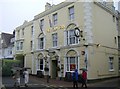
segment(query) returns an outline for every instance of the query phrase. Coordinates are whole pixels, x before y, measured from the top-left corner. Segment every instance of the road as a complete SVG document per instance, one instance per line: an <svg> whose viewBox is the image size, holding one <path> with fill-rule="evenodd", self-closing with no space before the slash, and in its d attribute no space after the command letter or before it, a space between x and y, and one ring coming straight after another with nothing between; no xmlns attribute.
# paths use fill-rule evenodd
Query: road
<svg viewBox="0 0 120 89"><path fill-rule="evenodd" d="M88 89L100 89L98 88L103 89L120 89L120 78L113 78L115 79L111 79L98 82L93 83L89 83L88 85ZM41 79L40 78L36 78L32 77L30 80L28 86L30 87L25 87L24 85L24 81L22 77L21 80L21 85L19 89L54 89L56 88L48 85L44 83L46 82L41 81ZM6 87L6 89L17 89L13 87L14 83L14 79L13 79L10 77L3 77L2 82ZM71 86L72 83L68 82L68 86ZM61 84L56 82L53 84L56 85ZM62 87L62 89L67 89L69 88ZM56 89L61 89L61 87L59 88L57 87ZM80 87L80 84L79 85Z"/></svg>

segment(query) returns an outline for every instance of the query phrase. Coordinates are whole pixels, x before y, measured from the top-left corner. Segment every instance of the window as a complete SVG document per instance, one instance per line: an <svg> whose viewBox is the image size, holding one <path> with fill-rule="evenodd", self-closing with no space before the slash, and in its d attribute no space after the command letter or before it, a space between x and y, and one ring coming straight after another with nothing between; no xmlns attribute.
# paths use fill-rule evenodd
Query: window
<svg viewBox="0 0 120 89"><path fill-rule="evenodd" d="M16 45L16 50L19 50L19 42L17 42Z"/></svg>
<svg viewBox="0 0 120 89"><path fill-rule="evenodd" d="M75 36L74 31L75 30L68 30L67 32L66 30L67 41L67 45L72 44L78 44L79 43L79 39Z"/></svg>
<svg viewBox="0 0 120 89"><path fill-rule="evenodd" d="M22 30L22 36L24 36L24 27Z"/></svg>
<svg viewBox="0 0 120 89"><path fill-rule="evenodd" d="M19 42L19 40L16 44L16 50L23 50L23 42Z"/></svg>
<svg viewBox="0 0 120 89"><path fill-rule="evenodd" d="M118 61L119 65L118 63L119 67L119 71L120 69L120 59L119 57L119 63Z"/></svg>
<svg viewBox="0 0 120 89"><path fill-rule="evenodd" d="M17 34L19 40L20 37L20 31L18 29Z"/></svg>
<svg viewBox="0 0 120 89"><path fill-rule="evenodd" d="M35 27L31 26L31 36L33 36L34 32L34 28Z"/></svg>
<svg viewBox="0 0 120 89"><path fill-rule="evenodd" d="M57 13L55 14L53 14L53 25L56 25L58 20L57 19Z"/></svg>
<svg viewBox="0 0 120 89"><path fill-rule="evenodd" d="M56 47L57 46L57 42L58 38L57 37L57 33L53 33L55 34L52 34L53 43L53 47Z"/></svg>
<svg viewBox="0 0 120 89"><path fill-rule="evenodd" d="M43 31L44 27L44 19L40 20L40 30Z"/></svg>
<svg viewBox="0 0 120 89"><path fill-rule="evenodd" d="M43 59L38 59L38 69L43 70Z"/></svg>
<svg viewBox="0 0 120 89"><path fill-rule="evenodd" d="M43 70L43 59L40 59L40 70Z"/></svg>
<svg viewBox="0 0 120 89"><path fill-rule="evenodd" d="M118 36L118 47L120 50L120 36Z"/></svg>
<svg viewBox="0 0 120 89"><path fill-rule="evenodd" d="M33 41L31 41L30 44L30 48L32 51L33 47Z"/></svg>
<svg viewBox="0 0 120 89"><path fill-rule="evenodd" d="M43 38L39 38L38 41L38 49L44 49L44 38L42 37Z"/></svg>
<svg viewBox="0 0 120 89"><path fill-rule="evenodd" d="M109 57L109 70L112 71L114 70L114 66L113 63L114 57Z"/></svg>
<svg viewBox="0 0 120 89"><path fill-rule="evenodd" d="M20 50L23 50L23 42L20 42Z"/></svg>
<svg viewBox="0 0 120 89"><path fill-rule="evenodd" d="M78 69L78 57L67 57L67 71L75 71L73 70Z"/></svg>
<svg viewBox="0 0 120 89"><path fill-rule="evenodd" d="M73 6L69 8L69 20L74 20L74 6Z"/></svg>

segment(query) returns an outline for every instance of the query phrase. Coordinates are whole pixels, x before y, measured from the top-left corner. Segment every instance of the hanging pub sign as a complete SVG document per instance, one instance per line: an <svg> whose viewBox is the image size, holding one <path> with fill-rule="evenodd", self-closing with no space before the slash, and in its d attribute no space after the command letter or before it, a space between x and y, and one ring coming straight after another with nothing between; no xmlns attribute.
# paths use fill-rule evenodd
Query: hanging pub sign
<svg viewBox="0 0 120 89"><path fill-rule="evenodd" d="M81 51L81 55L85 55L85 51Z"/></svg>

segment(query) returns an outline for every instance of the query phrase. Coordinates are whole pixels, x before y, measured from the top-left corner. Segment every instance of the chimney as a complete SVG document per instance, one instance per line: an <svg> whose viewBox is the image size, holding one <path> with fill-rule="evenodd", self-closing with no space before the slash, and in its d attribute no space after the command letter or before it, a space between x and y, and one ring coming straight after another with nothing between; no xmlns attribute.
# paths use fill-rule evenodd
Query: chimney
<svg viewBox="0 0 120 89"><path fill-rule="evenodd" d="M106 4L111 10L115 10L114 4L113 0L106 0Z"/></svg>
<svg viewBox="0 0 120 89"><path fill-rule="evenodd" d="M45 6L45 10L47 10L51 8L52 7L50 3L47 2Z"/></svg>

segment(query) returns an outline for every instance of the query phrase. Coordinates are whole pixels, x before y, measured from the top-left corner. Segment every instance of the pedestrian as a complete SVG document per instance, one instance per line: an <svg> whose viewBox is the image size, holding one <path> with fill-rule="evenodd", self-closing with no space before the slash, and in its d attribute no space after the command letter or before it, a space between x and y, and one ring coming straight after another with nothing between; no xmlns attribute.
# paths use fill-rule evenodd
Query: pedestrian
<svg viewBox="0 0 120 89"><path fill-rule="evenodd" d="M24 77L25 86L28 87L29 77L29 71L28 73L27 69L26 67L23 73Z"/></svg>
<svg viewBox="0 0 120 89"><path fill-rule="evenodd" d="M86 85L87 79L87 72L84 70L82 70L82 86L80 87L84 87L84 84L86 89L87 87L87 83Z"/></svg>
<svg viewBox="0 0 120 89"><path fill-rule="evenodd" d="M73 88L78 88L78 70L76 68L72 75L73 84Z"/></svg>
<svg viewBox="0 0 120 89"><path fill-rule="evenodd" d="M15 86L20 87L20 71L18 70L17 69L13 75L14 80L15 79L14 87L17 87Z"/></svg>

